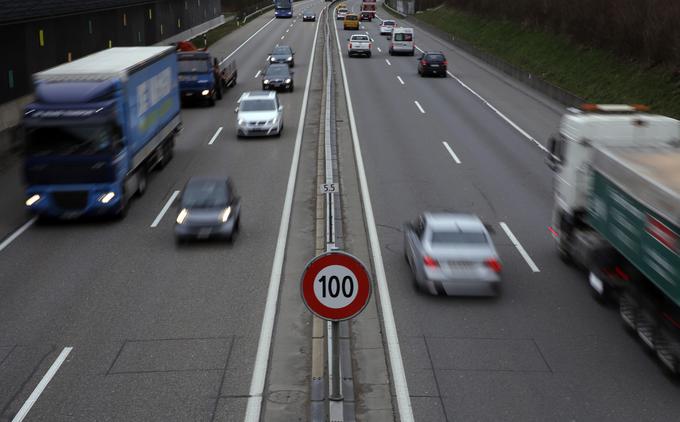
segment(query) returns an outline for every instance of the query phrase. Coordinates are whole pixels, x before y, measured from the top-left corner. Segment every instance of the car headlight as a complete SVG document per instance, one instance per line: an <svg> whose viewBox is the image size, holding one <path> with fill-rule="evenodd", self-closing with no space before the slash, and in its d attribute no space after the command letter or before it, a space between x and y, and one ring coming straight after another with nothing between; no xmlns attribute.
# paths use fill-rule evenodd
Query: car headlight
<svg viewBox="0 0 680 422"><path fill-rule="evenodd" d="M209 90L205 89L207 90L203 90L202 93L203 96L207 96L209 94Z"/></svg>
<svg viewBox="0 0 680 422"><path fill-rule="evenodd" d="M183 223L188 215L188 210L186 209L182 209L178 215L176 220L177 224L183 224Z"/></svg>
<svg viewBox="0 0 680 422"><path fill-rule="evenodd" d="M40 195L36 194L34 194L26 200L25 204L30 207L31 206L38 202L41 198Z"/></svg>
<svg viewBox="0 0 680 422"><path fill-rule="evenodd" d="M243 125L245 122L243 119L238 119L238 125Z"/></svg>
<svg viewBox="0 0 680 422"><path fill-rule="evenodd" d="M270 62L275 62L276 60L276 58L272 56L270 58Z"/></svg>
<svg viewBox="0 0 680 422"><path fill-rule="evenodd" d="M292 80L289 78L285 80L285 84L286 82L287 84L291 83Z"/></svg>
<svg viewBox="0 0 680 422"><path fill-rule="evenodd" d="M268 85L270 81L266 79L262 82L266 85L267 83Z"/></svg>
<svg viewBox="0 0 680 422"><path fill-rule="evenodd" d="M98 197L98 201L104 204L108 204L115 196L115 193L113 192L109 192L104 194L103 194Z"/></svg>
<svg viewBox="0 0 680 422"><path fill-rule="evenodd" d="M285 60L288 61L292 61L293 57L292 59L292 56L290 56Z"/></svg>
<svg viewBox="0 0 680 422"><path fill-rule="evenodd" d="M231 207L227 207L225 210L224 209L220 215L220 218L223 223L227 222L231 212Z"/></svg>

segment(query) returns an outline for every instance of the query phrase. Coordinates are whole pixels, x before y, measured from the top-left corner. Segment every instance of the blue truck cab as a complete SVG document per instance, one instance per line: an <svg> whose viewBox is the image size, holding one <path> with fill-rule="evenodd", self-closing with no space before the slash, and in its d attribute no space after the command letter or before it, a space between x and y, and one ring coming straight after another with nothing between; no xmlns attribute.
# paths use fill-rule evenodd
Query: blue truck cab
<svg viewBox="0 0 680 422"><path fill-rule="evenodd" d="M22 122L26 146L24 164L26 208L37 216L69 219L84 216L113 215L124 216L130 198L136 194L142 194L146 188L147 174L152 168L164 166L172 157L175 135L181 126L176 53L173 47L125 47L108 49L33 75L36 101L26 106Z"/></svg>
<svg viewBox="0 0 680 422"><path fill-rule="evenodd" d="M275 18L292 18L293 15L292 2L291 0L274 0L275 8Z"/></svg>
<svg viewBox="0 0 680 422"><path fill-rule="evenodd" d="M219 74L216 70L217 63L213 63L211 55L206 51L190 51L186 52L178 52L178 72L179 86L181 97L183 101L206 101L210 106L214 106L215 101L222 98L222 86L219 79Z"/></svg>

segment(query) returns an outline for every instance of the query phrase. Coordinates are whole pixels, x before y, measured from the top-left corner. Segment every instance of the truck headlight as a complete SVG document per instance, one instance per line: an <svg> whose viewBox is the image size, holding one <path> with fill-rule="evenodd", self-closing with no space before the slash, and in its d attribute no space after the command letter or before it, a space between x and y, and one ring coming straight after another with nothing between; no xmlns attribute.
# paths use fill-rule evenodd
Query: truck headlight
<svg viewBox="0 0 680 422"><path fill-rule="evenodd" d="M207 90L203 90L202 93L203 96L207 96L209 94L209 90L205 89Z"/></svg>
<svg viewBox="0 0 680 422"><path fill-rule="evenodd" d="M231 207L227 207L220 215L220 218L223 223L227 222L231 212Z"/></svg>
<svg viewBox="0 0 680 422"><path fill-rule="evenodd" d="M286 79L285 82L287 84L291 83L292 80L289 78L290 79Z"/></svg>
<svg viewBox="0 0 680 422"><path fill-rule="evenodd" d="M30 207L31 206L38 202L41 198L41 196L37 194L34 194L26 200L25 204Z"/></svg>
<svg viewBox="0 0 680 422"><path fill-rule="evenodd" d="M182 209L178 215L176 220L177 224L183 224L183 223L188 215L188 210L186 209Z"/></svg>
<svg viewBox="0 0 680 422"><path fill-rule="evenodd" d="M100 195L98 198L98 201L104 204L108 204L115 196L115 193L113 192L108 192L108 193Z"/></svg>

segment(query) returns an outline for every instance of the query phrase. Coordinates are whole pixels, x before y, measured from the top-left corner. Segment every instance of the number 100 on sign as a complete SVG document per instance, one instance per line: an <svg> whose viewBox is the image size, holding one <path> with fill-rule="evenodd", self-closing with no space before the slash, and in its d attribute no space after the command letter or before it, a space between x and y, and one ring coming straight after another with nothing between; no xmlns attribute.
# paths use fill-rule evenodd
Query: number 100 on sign
<svg viewBox="0 0 680 422"><path fill-rule="evenodd" d="M303 300L312 313L326 320L343 320L351 318L362 311L370 297L370 280L364 265L354 257L348 254L340 252L330 252L317 257L310 262L303 273L301 291Z"/></svg>

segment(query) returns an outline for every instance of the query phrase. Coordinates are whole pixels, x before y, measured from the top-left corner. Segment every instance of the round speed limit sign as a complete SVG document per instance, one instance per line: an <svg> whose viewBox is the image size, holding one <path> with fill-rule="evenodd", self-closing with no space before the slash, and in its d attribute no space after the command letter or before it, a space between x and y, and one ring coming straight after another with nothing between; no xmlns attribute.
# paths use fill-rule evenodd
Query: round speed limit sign
<svg viewBox="0 0 680 422"><path fill-rule="evenodd" d="M360 313L368 302L371 292L371 282L365 267L358 259L347 253L334 251L319 255L308 263L303 273L301 283L301 292L302 298L309 310L322 319L333 321L339 321L349 319Z"/></svg>

